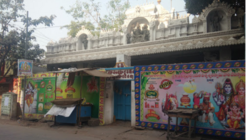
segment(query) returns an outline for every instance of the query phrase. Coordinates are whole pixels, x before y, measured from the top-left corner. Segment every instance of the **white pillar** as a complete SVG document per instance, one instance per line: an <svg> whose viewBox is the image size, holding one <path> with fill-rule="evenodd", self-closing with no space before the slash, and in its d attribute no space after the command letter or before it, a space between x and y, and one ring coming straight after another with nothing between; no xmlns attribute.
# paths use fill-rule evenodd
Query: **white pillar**
<svg viewBox="0 0 246 140"><path fill-rule="evenodd" d="M156 28L153 28L153 41L157 40L156 39Z"/></svg>
<svg viewBox="0 0 246 140"><path fill-rule="evenodd" d="M122 40L123 38L122 43L124 45L128 44L127 43L127 27L125 25L122 27L123 35L123 36ZM130 32L129 33L130 35Z"/></svg>
<svg viewBox="0 0 246 140"><path fill-rule="evenodd" d="M205 20L203 20L203 33L207 33L207 21Z"/></svg>
<svg viewBox="0 0 246 140"><path fill-rule="evenodd" d="M150 41L154 41L155 35L155 31L153 26L151 29L150 27Z"/></svg>
<svg viewBox="0 0 246 140"><path fill-rule="evenodd" d="M155 21L151 21L149 25L150 31L150 41L154 41L155 35L154 36L155 32L154 29L155 31Z"/></svg>
<svg viewBox="0 0 246 140"><path fill-rule="evenodd" d="M133 126L134 127L136 122L136 118L135 105L135 82L133 81L131 81L131 126Z"/></svg>
<svg viewBox="0 0 246 140"><path fill-rule="evenodd" d="M91 40L92 39L88 39L87 50L90 50L91 48L91 43L92 45Z"/></svg>
<svg viewBox="0 0 246 140"><path fill-rule="evenodd" d="M227 16L227 21L228 19L227 23L228 27L227 25L227 30L231 30L231 16Z"/></svg>
<svg viewBox="0 0 246 140"><path fill-rule="evenodd" d="M123 36L123 42L122 40L123 43L121 44L126 45L127 43L127 33L124 33Z"/></svg>
<svg viewBox="0 0 246 140"><path fill-rule="evenodd" d="M80 50L79 49L80 42L79 39L76 43L76 51Z"/></svg>
<svg viewBox="0 0 246 140"><path fill-rule="evenodd" d="M131 66L131 57L124 54L118 54L116 58L116 63L124 63L127 67ZM125 67L123 66L117 66L120 67Z"/></svg>
<svg viewBox="0 0 246 140"><path fill-rule="evenodd" d="M112 81L106 81L106 87L104 95L104 120L105 124L109 124L113 123L114 119L114 94L113 90L114 84L113 86L114 82Z"/></svg>

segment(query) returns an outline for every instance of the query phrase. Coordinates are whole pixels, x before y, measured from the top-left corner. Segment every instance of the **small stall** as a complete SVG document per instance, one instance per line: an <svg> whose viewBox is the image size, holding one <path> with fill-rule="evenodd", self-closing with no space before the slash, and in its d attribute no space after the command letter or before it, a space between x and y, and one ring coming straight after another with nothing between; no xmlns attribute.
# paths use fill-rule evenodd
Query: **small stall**
<svg viewBox="0 0 246 140"><path fill-rule="evenodd" d="M51 101L54 105L47 113L47 115L55 115L55 124L58 123L71 123L81 125L81 121L87 121L91 118L91 114L92 110L91 104L84 104L82 105L83 100L82 96L83 78L84 76L88 75L96 77L101 77L105 78L110 77L116 77L114 76L94 69L84 68L82 69L69 69L60 71L56 71L54 72L56 76L55 81L55 100ZM57 83L60 80L56 80L62 78L66 72L67 74L68 73L67 89L66 89L68 94L66 99L57 99ZM79 98L71 98L72 96L69 91L69 90L73 91L74 90L72 86L74 82L76 74L81 76ZM92 79L92 83L88 85L93 87L93 84L96 84L94 78L94 82ZM60 75L59 76L58 78L57 77L57 73L64 73ZM100 87L104 88L104 84L101 84ZM104 110L99 110L102 111Z"/></svg>
<svg viewBox="0 0 246 140"><path fill-rule="evenodd" d="M55 100L50 102L54 104L52 107L48 112L47 114L57 115L55 117L55 123L64 123L77 124L78 120L78 117L82 116L78 114L79 105L80 105L83 100L84 99L58 99L60 100Z"/></svg>
<svg viewBox="0 0 246 140"><path fill-rule="evenodd" d="M81 99L82 104L78 104L81 108L81 115L80 117L81 121L86 121L90 118L94 118L99 119L100 125L104 125L104 94L106 79L105 77L115 77L111 75L94 69L83 68L85 69L73 69L51 72L33 74L33 76L27 78L27 81L25 97L25 118L29 120L38 120L42 119L47 121L51 121L57 118L60 124L64 120L59 121L60 117L55 117L52 115L48 115L44 116L52 107L54 105L53 101L60 100L58 101L76 99ZM75 75L72 79L72 83L69 77L70 73ZM20 79L20 90L24 88L23 84ZM72 113L76 114L77 109L76 107Z"/></svg>
<svg viewBox="0 0 246 140"><path fill-rule="evenodd" d="M169 138L177 138L182 136L184 139L184 134L188 133L188 138L186 139L190 140L191 138L191 134L195 134L196 124L196 123L198 119L199 113L199 109L189 108L182 108L178 107L178 108L173 110L169 110L167 111L168 119L168 128L170 128L170 125L171 117L175 117L176 119L176 123L175 130L174 130L176 135L175 136L171 136L169 132L170 132L170 129L167 129L167 140L169 140ZM189 119L189 127L188 131L186 131L182 133L178 134L178 118L187 119ZM193 119L195 123L194 124L194 129L191 129L191 124L192 126L191 122Z"/></svg>

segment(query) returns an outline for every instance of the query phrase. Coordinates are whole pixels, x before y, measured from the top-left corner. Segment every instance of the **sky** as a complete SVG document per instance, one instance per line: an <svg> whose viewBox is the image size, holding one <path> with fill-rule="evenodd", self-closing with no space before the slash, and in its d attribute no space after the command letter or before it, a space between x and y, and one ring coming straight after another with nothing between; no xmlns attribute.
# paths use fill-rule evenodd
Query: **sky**
<svg viewBox="0 0 246 140"><path fill-rule="evenodd" d="M56 15L56 17L53 22L53 27L44 28L44 26L42 25L38 26L34 34L35 35L37 40L33 43L35 44L39 44L41 48L46 50L46 46L50 41L57 42L62 38L67 37L67 34L68 30L64 28L62 29L59 27L68 24L74 19L63 10L62 11L61 7L64 7L64 9L68 9L71 6L75 4L76 0L24 0L25 8L25 10L29 12L29 17L33 18L31 19L36 19L42 16L45 16ZM179 14L181 15L186 15L185 9L185 5L184 0L172 0L172 7L175 8L175 11L183 11ZM134 7L138 5L142 5L146 3L152 3L157 4L157 0L129 0L130 6ZM107 4L109 0L95 0L96 2L100 2L101 6L101 16L102 16L108 12L107 8ZM170 0L162 0L161 4L166 10L170 11L171 7ZM83 2L85 0L79 0ZM121 0L124 1L128 1L126 0ZM24 25L19 25L23 26L24 29Z"/></svg>

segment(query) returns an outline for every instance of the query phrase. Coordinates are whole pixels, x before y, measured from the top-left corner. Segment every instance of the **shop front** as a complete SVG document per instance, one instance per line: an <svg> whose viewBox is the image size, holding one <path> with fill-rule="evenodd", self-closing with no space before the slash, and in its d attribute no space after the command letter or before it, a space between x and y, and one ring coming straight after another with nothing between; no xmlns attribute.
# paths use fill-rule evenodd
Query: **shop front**
<svg viewBox="0 0 246 140"><path fill-rule="evenodd" d="M115 68L111 68L101 69L101 70L106 72L109 74L117 76L118 77L112 78L107 78L106 84L105 95L105 124L109 124L113 123L114 120L131 121L131 125L135 127L135 102L134 95L135 97L134 88L134 72L133 67L117 67Z"/></svg>
<svg viewBox="0 0 246 140"><path fill-rule="evenodd" d="M244 139L245 131L245 60L240 61L211 62L203 63L192 63L184 64L162 65L140 66L134 66L135 84L135 101L136 105L135 109L136 115L136 126L140 126L161 129L167 129L167 125L168 115L164 113L169 110L177 109L177 107L188 108L198 108L202 111L198 118L196 133L203 134L221 136L229 138L235 138ZM178 131L187 131L189 120L180 118L178 121ZM175 129L176 118L171 117L171 130ZM194 123L192 122L192 127Z"/></svg>
<svg viewBox="0 0 246 140"><path fill-rule="evenodd" d="M50 102L56 99L75 99L84 98L82 105L91 105L91 118L99 118L101 126L104 124L103 116L105 114L103 113L104 97L105 81L106 79L102 77L92 76L88 74L83 74L82 76L78 73L76 73L72 81L74 82L68 82L68 73L57 73L57 78L55 73L38 73L40 74L35 74L31 77L27 78L27 83L25 97L25 118L32 119L41 119L50 109L54 105ZM54 116L48 115L43 119L52 120ZM81 81L82 83L82 89L81 86ZM55 93L56 90L56 95Z"/></svg>

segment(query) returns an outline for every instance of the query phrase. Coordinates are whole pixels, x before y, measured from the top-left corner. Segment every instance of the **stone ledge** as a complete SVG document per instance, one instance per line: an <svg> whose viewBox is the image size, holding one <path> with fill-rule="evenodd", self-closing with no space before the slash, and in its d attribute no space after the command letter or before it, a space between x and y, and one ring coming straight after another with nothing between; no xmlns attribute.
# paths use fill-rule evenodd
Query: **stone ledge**
<svg viewBox="0 0 246 140"><path fill-rule="evenodd" d="M94 49L86 50L79 51L73 52L73 55L79 54L92 53L103 51L107 51L120 49L124 48L124 49L128 48L132 48L142 46L146 46L156 44L156 45L173 42L182 41L192 40L202 38L212 37L221 36L227 35L240 33L244 33L244 30L240 29L234 29L236 30L224 31L215 32L200 34L196 35L186 36L176 38L166 39L159 39L155 41L141 42L132 44L122 45L115 47L117 46L109 47L99 48L95 50ZM58 54L54 54L45 56L48 57L46 58L57 57L63 55L72 55L68 53L60 53Z"/></svg>
<svg viewBox="0 0 246 140"><path fill-rule="evenodd" d="M189 40L185 40L173 42L170 41L166 43L158 44L154 44L142 46L139 44L146 44L144 43L135 43L139 45L137 46L139 47L125 48L119 47L118 49L110 50L109 51L105 50L96 52L89 53L91 52L76 55L74 54L54 58L54 57L47 58L41 62L48 64L62 63L69 62L78 62L85 61L102 59L115 58L117 54L126 54L130 56L135 56L140 55L151 54L176 51L189 50L195 49L225 46L239 44L244 44L245 42L244 36L240 38L242 39L236 40L232 37L238 34L230 34L232 35L228 35L213 37L213 36L206 38L201 38ZM174 39L170 39L168 40L172 40Z"/></svg>

